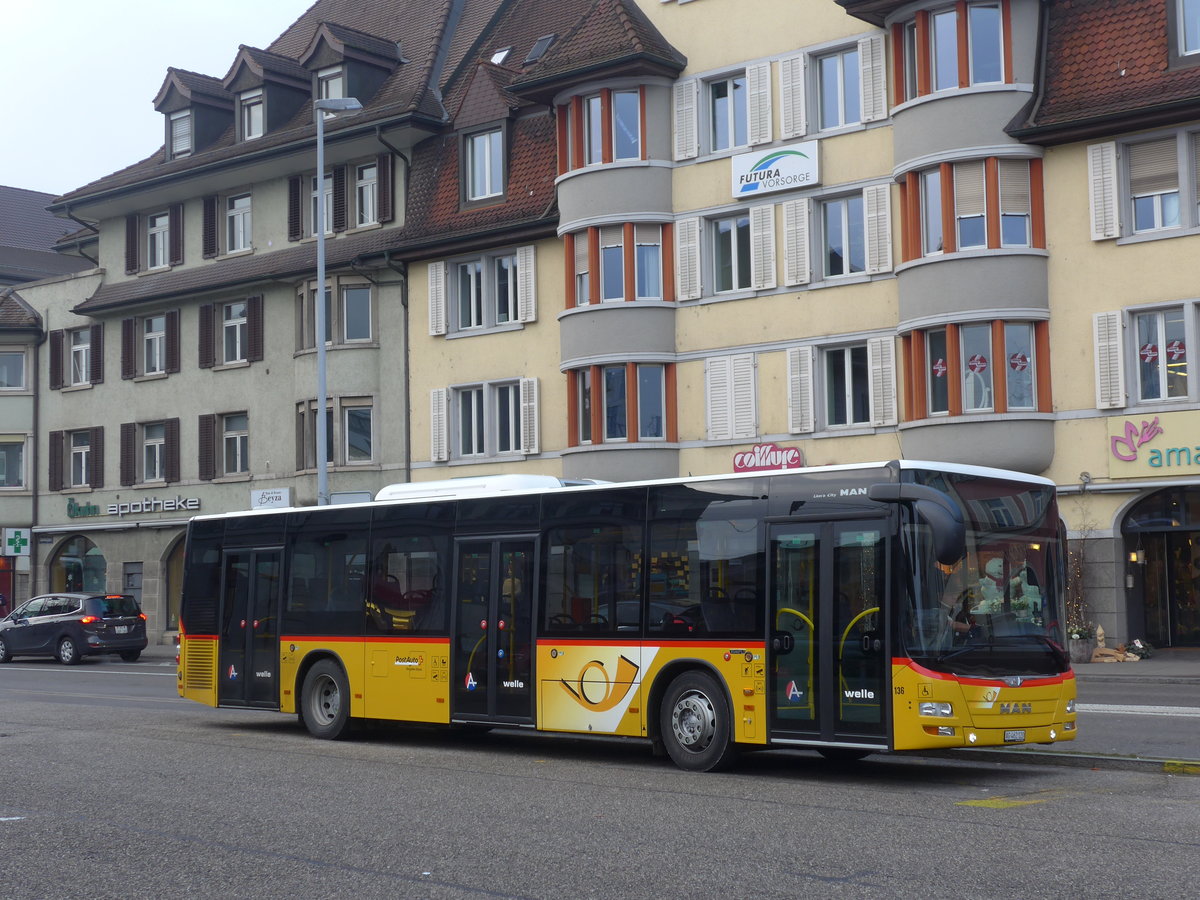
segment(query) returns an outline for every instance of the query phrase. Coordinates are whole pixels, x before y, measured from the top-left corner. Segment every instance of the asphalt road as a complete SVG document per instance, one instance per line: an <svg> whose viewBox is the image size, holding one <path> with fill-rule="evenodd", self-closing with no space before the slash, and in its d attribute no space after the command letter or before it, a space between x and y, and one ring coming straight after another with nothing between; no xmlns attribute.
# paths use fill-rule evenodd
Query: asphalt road
<svg viewBox="0 0 1200 900"><path fill-rule="evenodd" d="M312 740L289 715L209 709L175 698L172 665L89 662L71 670L46 661L0 666L0 898L252 897L265 898L381 897L647 897L1080 897L1112 892L1128 897L1191 897L1199 838L1200 778L1150 771L910 757L875 757L851 766L831 766L812 753L754 753L732 773L697 775L681 772L637 743L503 732L470 739L421 730L384 728L349 743Z"/></svg>

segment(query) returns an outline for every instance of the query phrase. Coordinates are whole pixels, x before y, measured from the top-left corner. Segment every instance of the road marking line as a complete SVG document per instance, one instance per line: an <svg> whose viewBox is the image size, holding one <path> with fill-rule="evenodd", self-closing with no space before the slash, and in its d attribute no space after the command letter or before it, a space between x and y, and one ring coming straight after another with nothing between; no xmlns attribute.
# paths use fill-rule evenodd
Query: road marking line
<svg viewBox="0 0 1200 900"><path fill-rule="evenodd" d="M1200 718L1200 707L1149 706L1137 705L1105 704L1077 704L1077 710L1081 712L1090 712L1110 714L1138 715Z"/></svg>

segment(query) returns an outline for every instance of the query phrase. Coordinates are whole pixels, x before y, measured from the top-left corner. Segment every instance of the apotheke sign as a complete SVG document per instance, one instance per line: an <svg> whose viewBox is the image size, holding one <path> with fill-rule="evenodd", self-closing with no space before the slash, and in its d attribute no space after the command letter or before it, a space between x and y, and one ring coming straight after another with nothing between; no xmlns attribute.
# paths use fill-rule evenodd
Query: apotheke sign
<svg viewBox="0 0 1200 900"><path fill-rule="evenodd" d="M770 150L760 150L731 157L732 194L733 198L745 198L773 192L806 188L819 184L818 141L809 141Z"/></svg>
<svg viewBox="0 0 1200 900"><path fill-rule="evenodd" d="M123 517L127 515L164 512L192 512L200 510L202 501L198 498L187 498L177 495L173 497L150 497L138 500L108 504L103 507L87 502L79 503L73 498L68 498L66 511L69 518L79 518L105 516Z"/></svg>

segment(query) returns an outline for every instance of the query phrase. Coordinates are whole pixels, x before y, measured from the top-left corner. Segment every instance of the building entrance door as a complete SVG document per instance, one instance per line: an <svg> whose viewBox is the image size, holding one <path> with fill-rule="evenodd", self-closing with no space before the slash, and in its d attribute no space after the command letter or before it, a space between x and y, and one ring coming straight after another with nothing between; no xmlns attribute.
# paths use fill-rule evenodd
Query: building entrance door
<svg viewBox="0 0 1200 900"><path fill-rule="evenodd" d="M1200 645L1200 534L1192 531L1141 535L1141 541L1145 552L1144 595L1145 637L1153 644L1160 646Z"/></svg>

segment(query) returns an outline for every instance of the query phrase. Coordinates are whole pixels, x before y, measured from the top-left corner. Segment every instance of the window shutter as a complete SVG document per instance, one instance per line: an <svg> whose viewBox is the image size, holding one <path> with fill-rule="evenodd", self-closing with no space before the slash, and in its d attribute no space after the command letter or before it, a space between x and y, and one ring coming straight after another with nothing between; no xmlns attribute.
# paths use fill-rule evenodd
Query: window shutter
<svg viewBox="0 0 1200 900"><path fill-rule="evenodd" d="M538 380L534 378L522 378L519 383L521 416L521 428L522 452L526 454L536 454L540 453L539 444L539 421Z"/></svg>
<svg viewBox="0 0 1200 900"><path fill-rule="evenodd" d="M49 435L48 488L52 491L59 491L64 489L64 468L65 452L64 431L51 431Z"/></svg>
<svg viewBox="0 0 1200 900"><path fill-rule="evenodd" d="M674 229L675 235L675 264L677 284L676 296L680 300L698 299L703 294L700 273L700 218L689 218L678 221Z"/></svg>
<svg viewBox="0 0 1200 900"><path fill-rule="evenodd" d="M130 275L135 274L139 271L140 249L140 224L138 215L134 214L126 216L125 274Z"/></svg>
<svg viewBox="0 0 1200 900"><path fill-rule="evenodd" d="M198 476L200 480L210 481L214 479L216 475L215 439L216 429L216 416L212 414L203 414L198 417Z"/></svg>
<svg viewBox="0 0 1200 900"><path fill-rule="evenodd" d="M1191 161L1193 176L1193 184L1200 184L1200 134L1193 133L1191 137Z"/></svg>
<svg viewBox="0 0 1200 900"><path fill-rule="evenodd" d="M801 198L783 203L784 254L784 283L789 286L809 283L811 278L810 267L808 230L811 206L811 199Z"/></svg>
<svg viewBox="0 0 1200 900"><path fill-rule="evenodd" d="M707 440L725 440L733 436L730 415L730 372L731 368L730 357L711 357L706 360L705 372L707 421Z"/></svg>
<svg viewBox="0 0 1200 900"><path fill-rule="evenodd" d="M101 384L104 380L104 327L103 323L95 323L90 328L90 340L89 381L93 384Z"/></svg>
<svg viewBox="0 0 1200 900"><path fill-rule="evenodd" d="M218 198L214 196L203 197L203 219L202 226L203 258L207 259L217 257L219 250L217 220L217 206Z"/></svg>
<svg viewBox="0 0 1200 900"><path fill-rule="evenodd" d="M446 265L444 261L439 261L428 264L429 324L429 335L443 335L447 332L446 317Z"/></svg>
<svg viewBox="0 0 1200 900"><path fill-rule="evenodd" d="M212 368L215 364L215 341L214 308L213 304L204 304L199 307L198 314L198 367L203 368Z"/></svg>
<svg viewBox="0 0 1200 900"><path fill-rule="evenodd" d="M176 309L165 313L165 360L167 373L176 373L180 371L180 315Z"/></svg>
<svg viewBox="0 0 1200 900"><path fill-rule="evenodd" d="M895 384L894 339L890 337L869 339L867 343L870 374L869 398L872 426L888 426L897 424L897 408Z"/></svg>
<svg viewBox="0 0 1200 900"><path fill-rule="evenodd" d="M1130 145L1128 151L1131 195L1138 196L1160 192L1177 191L1179 185L1176 137L1171 137L1166 139Z"/></svg>
<svg viewBox="0 0 1200 900"><path fill-rule="evenodd" d="M985 216L985 176L984 163L979 160L954 164L954 195L955 211L958 216Z"/></svg>
<svg viewBox="0 0 1200 900"><path fill-rule="evenodd" d="M765 62L747 68L748 141L752 145L772 142L772 117L770 63Z"/></svg>
<svg viewBox="0 0 1200 900"><path fill-rule="evenodd" d="M537 317L536 294L536 248L532 245L517 248L517 303L518 321L523 322L535 322Z"/></svg>
<svg viewBox="0 0 1200 900"><path fill-rule="evenodd" d="M57 390L63 388L64 354L64 332L60 330L51 330L49 334L49 386L51 390Z"/></svg>
<svg viewBox="0 0 1200 900"><path fill-rule="evenodd" d="M137 370L136 349L136 331L137 327L135 318L127 318L122 321L122 337L121 368L122 378L127 380L136 377Z"/></svg>
<svg viewBox="0 0 1200 900"><path fill-rule="evenodd" d="M180 478L180 419L176 417L165 420L164 425L165 481L169 483L178 482Z"/></svg>
<svg viewBox="0 0 1200 900"><path fill-rule="evenodd" d="M1116 142L1106 142L1088 146L1088 169L1090 190L1091 222L1091 236L1094 241L1119 237L1120 231L1116 152Z"/></svg>
<svg viewBox="0 0 1200 900"><path fill-rule="evenodd" d="M699 82L695 79L686 79L675 84L673 90L674 160L692 159L698 155L698 118Z"/></svg>
<svg viewBox="0 0 1200 900"><path fill-rule="evenodd" d="M1031 193L1028 160L1018 160L1000 159L998 163L998 173L1000 212L1006 214L1029 215L1031 210Z"/></svg>
<svg viewBox="0 0 1200 900"><path fill-rule="evenodd" d="M299 241L303 236L302 189L302 179L296 175L288 179L287 220L287 233L289 241Z"/></svg>
<svg viewBox="0 0 1200 900"><path fill-rule="evenodd" d="M264 357L264 331L263 296L252 296L247 299L247 337L248 341L247 356L248 361L261 361Z"/></svg>
<svg viewBox="0 0 1200 900"><path fill-rule="evenodd" d="M753 438L757 436L757 410L755 376L756 363L754 354L741 354L731 357L731 370L732 438Z"/></svg>
<svg viewBox="0 0 1200 900"><path fill-rule="evenodd" d="M347 227L347 193L346 189L347 171L345 166L340 166L333 169L332 174L332 231L337 232L344 232Z"/></svg>
<svg viewBox="0 0 1200 900"><path fill-rule="evenodd" d="M858 49L860 65L860 81L861 119L864 123L885 119L887 115L885 44L883 35L880 34L858 40Z"/></svg>
<svg viewBox="0 0 1200 900"><path fill-rule="evenodd" d="M776 287L775 244L775 208L773 204L766 204L750 208L751 254L751 280L753 289L770 289Z"/></svg>
<svg viewBox="0 0 1200 900"><path fill-rule="evenodd" d="M93 488L102 488L104 484L104 426L98 426L90 429L90 470L88 474L88 483Z"/></svg>
<svg viewBox="0 0 1200 900"><path fill-rule="evenodd" d="M380 223L392 222L394 218L394 162L391 154L384 153L377 156L376 164L377 178L377 216Z"/></svg>
<svg viewBox="0 0 1200 900"><path fill-rule="evenodd" d="M1095 353L1096 405L1098 409L1123 408L1126 404L1126 393L1122 347L1123 339L1122 313L1118 312L1095 313L1093 318Z"/></svg>
<svg viewBox="0 0 1200 900"><path fill-rule="evenodd" d="M890 204L891 187L888 183L866 187L863 191L867 249L867 274L877 274L890 271L893 265Z"/></svg>
<svg viewBox="0 0 1200 900"><path fill-rule="evenodd" d="M809 346L788 348L787 354L788 398L788 425L790 433L809 433L815 431L814 406L814 396L812 376L814 350Z"/></svg>
<svg viewBox="0 0 1200 900"><path fill-rule="evenodd" d="M806 115L805 78L806 56L801 54L781 59L779 65L779 76L781 103L781 139L788 139L802 136L807 132Z"/></svg>
<svg viewBox="0 0 1200 900"><path fill-rule="evenodd" d="M183 204L174 204L169 207L168 213L169 265L176 265L182 264L184 256L183 227Z"/></svg>
<svg viewBox="0 0 1200 900"><path fill-rule="evenodd" d="M431 390L430 395L431 406L430 413L431 460L435 462L445 462L449 459L447 424L447 390L438 388Z"/></svg>
<svg viewBox="0 0 1200 900"><path fill-rule="evenodd" d="M123 487L135 484L137 479L137 464L136 441L137 427L136 423L122 423L120 427L120 483Z"/></svg>

